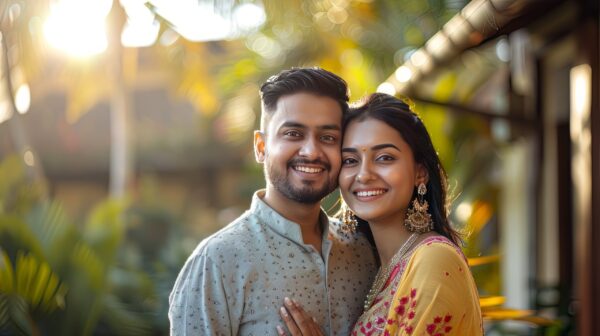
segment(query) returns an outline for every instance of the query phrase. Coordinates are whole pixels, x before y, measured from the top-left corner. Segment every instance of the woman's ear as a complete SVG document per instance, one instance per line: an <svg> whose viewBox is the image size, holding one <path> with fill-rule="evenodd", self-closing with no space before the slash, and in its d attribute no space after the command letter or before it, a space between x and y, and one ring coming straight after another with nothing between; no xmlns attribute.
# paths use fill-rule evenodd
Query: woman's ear
<svg viewBox="0 0 600 336"><path fill-rule="evenodd" d="M418 187L421 183L426 184L428 183L429 177L428 171L425 167L425 166L419 163L416 168L415 183L415 187Z"/></svg>
<svg viewBox="0 0 600 336"><path fill-rule="evenodd" d="M256 130L255 132L254 130L254 148L255 158L258 163L263 163L265 158L265 136L263 132L261 131Z"/></svg>

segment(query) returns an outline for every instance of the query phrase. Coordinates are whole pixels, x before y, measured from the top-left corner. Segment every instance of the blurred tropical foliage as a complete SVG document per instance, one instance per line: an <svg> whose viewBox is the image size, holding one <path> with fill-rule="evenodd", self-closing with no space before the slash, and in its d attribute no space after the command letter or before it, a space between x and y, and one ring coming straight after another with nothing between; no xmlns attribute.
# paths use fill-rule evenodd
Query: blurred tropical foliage
<svg viewBox="0 0 600 336"><path fill-rule="evenodd" d="M180 246L175 218L155 205L148 206L143 200L126 202L110 200L98 204L83 223L74 223L64 214L61 205L36 194L37 186L26 181L18 156L11 156L0 163L0 246L2 261L0 265L0 334L39 335L45 334L76 335L106 334L121 335L140 335L163 334L168 330L166 298L179 269L189 252Z"/></svg>

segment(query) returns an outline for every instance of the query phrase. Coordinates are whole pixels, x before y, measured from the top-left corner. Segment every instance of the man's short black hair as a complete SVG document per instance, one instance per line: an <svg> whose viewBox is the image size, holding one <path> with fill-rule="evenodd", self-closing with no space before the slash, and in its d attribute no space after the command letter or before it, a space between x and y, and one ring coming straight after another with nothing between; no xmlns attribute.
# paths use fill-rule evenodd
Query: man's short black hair
<svg viewBox="0 0 600 336"><path fill-rule="evenodd" d="M343 115L347 112L349 98L347 84L343 79L331 72L318 67L312 67L310 68L293 68L282 71L276 75L270 77L260 88L260 93L262 102L261 129L266 128L266 123L272 113L276 108L278 100L283 96L303 92L311 93L316 95L330 97L339 103Z"/></svg>

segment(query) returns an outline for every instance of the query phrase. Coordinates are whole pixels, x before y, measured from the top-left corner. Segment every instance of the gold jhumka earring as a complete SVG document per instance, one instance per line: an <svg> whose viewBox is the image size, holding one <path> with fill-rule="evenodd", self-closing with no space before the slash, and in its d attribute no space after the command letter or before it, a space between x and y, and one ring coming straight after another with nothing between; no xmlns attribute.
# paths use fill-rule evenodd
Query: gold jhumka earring
<svg viewBox="0 0 600 336"><path fill-rule="evenodd" d="M348 234L352 234L356 233L358 225L357 219L353 211L348 207L346 203L342 201L341 210L342 214L341 223L341 229L344 233Z"/></svg>
<svg viewBox="0 0 600 336"><path fill-rule="evenodd" d="M417 193L418 193L417 197L412 201L412 207L408 209L406 218L404 224L407 230L411 232L421 233L425 233L433 230L434 224L431 215L428 211L429 206L428 202L424 199L427 189L424 183L420 183L418 187Z"/></svg>

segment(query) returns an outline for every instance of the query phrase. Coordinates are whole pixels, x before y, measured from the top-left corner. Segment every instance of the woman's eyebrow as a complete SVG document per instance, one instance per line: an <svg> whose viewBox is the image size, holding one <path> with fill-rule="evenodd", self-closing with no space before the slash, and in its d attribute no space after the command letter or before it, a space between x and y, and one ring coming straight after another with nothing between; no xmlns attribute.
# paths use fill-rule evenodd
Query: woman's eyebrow
<svg viewBox="0 0 600 336"><path fill-rule="evenodd" d="M387 144L382 144L376 145L370 148L373 150L378 150L386 148L394 148L399 151L401 151L398 147L390 143L385 143Z"/></svg>
<svg viewBox="0 0 600 336"><path fill-rule="evenodd" d="M371 150L378 150L386 148L394 148L399 151L401 151L398 147L393 144L385 143L387 144L381 144L371 147ZM345 147L347 148L342 148L341 152L346 152L355 153L359 151L355 148L351 147Z"/></svg>

